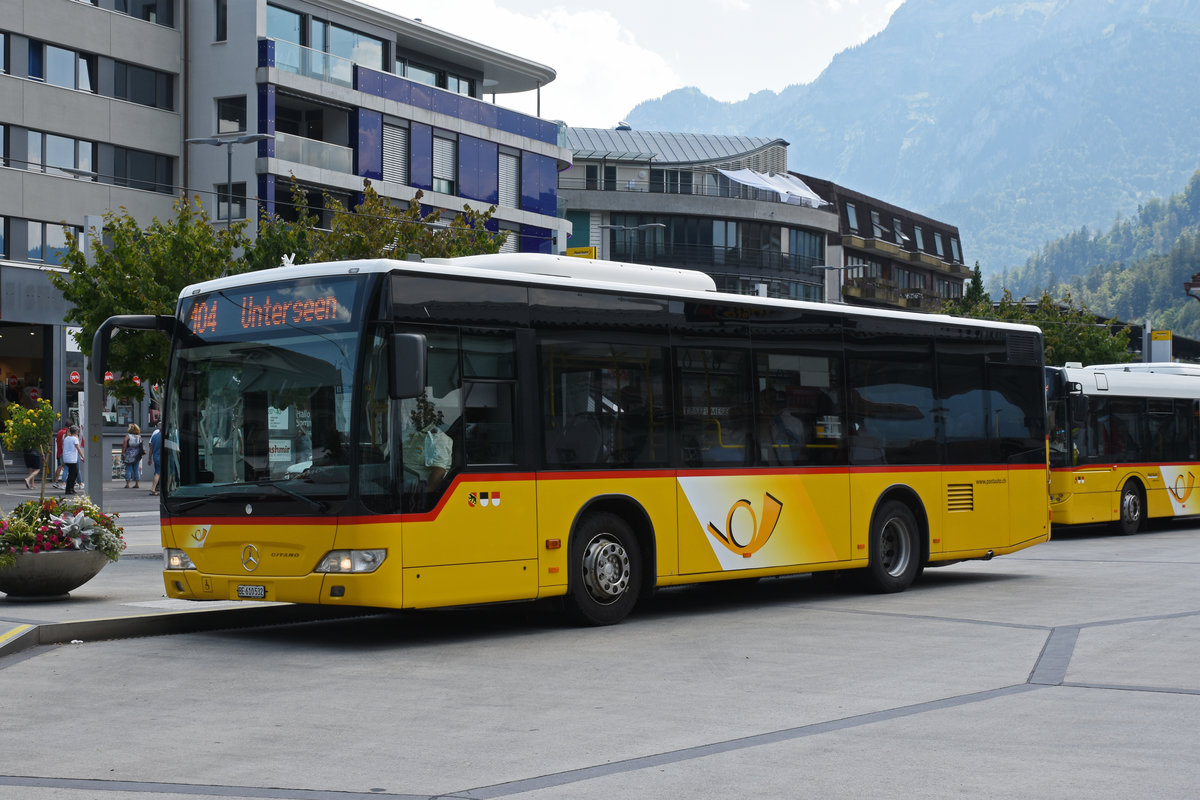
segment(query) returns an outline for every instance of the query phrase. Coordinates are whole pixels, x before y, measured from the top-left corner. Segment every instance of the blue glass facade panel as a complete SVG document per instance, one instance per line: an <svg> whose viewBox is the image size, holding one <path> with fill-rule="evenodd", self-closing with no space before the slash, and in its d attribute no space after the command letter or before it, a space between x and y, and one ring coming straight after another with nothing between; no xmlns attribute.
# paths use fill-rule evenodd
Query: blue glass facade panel
<svg viewBox="0 0 1200 800"><path fill-rule="evenodd" d="M276 131L275 123L276 117L276 87L271 84L259 84L257 88L257 109L258 125L257 132L265 133L273 136ZM275 140L268 139L258 142L258 157L275 157Z"/></svg>
<svg viewBox="0 0 1200 800"><path fill-rule="evenodd" d="M555 159L548 157L526 152L521 159L521 209L531 212L551 216L557 215L557 176Z"/></svg>
<svg viewBox="0 0 1200 800"><path fill-rule="evenodd" d="M498 144L463 135L459 139L459 196L491 204L498 204Z"/></svg>
<svg viewBox="0 0 1200 800"><path fill-rule="evenodd" d="M410 185L428 191L432 189L432 147L433 143L432 130L430 126L413 122L410 126Z"/></svg>
<svg viewBox="0 0 1200 800"><path fill-rule="evenodd" d="M270 216L275 214L276 192L276 179L274 175L266 174L260 174L257 181L258 185L259 211L260 216Z"/></svg>
<svg viewBox="0 0 1200 800"><path fill-rule="evenodd" d="M548 254L552 253L552 233L549 229L526 225L521 226L519 248L520 252L544 253Z"/></svg>
<svg viewBox="0 0 1200 800"><path fill-rule="evenodd" d="M357 130L354 139L355 143L355 172L358 176L375 180L382 180L382 113L360 108L355 113L354 119Z"/></svg>
<svg viewBox="0 0 1200 800"><path fill-rule="evenodd" d="M259 39L257 43L258 45L258 66L265 67L271 67L275 66L275 43L273 39Z"/></svg>
<svg viewBox="0 0 1200 800"><path fill-rule="evenodd" d="M359 66L355 66L355 88L360 91L435 112L446 114L465 121L476 122L506 132L531 138L551 144L557 144L557 124L477 100L400 77Z"/></svg>

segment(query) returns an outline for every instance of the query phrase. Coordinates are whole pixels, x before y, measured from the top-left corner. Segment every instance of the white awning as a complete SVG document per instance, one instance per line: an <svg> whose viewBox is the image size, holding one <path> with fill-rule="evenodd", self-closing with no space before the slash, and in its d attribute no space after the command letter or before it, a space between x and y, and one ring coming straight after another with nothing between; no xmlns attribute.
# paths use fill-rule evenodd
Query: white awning
<svg viewBox="0 0 1200 800"><path fill-rule="evenodd" d="M735 182L761 190L776 193L782 202L816 208L829 204L815 193L801 180L793 175L774 173L767 175L750 169L732 170L725 170L717 168L719 172Z"/></svg>

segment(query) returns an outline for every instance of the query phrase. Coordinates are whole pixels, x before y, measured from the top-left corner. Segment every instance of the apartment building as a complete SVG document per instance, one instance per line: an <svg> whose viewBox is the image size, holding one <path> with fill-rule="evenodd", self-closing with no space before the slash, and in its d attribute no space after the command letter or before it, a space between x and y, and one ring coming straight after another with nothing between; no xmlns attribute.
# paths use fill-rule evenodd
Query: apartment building
<svg viewBox="0 0 1200 800"><path fill-rule="evenodd" d="M350 206L367 178L382 196L404 203L422 191L425 210L460 211L465 204L482 211L497 205L491 226L509 232L508 249L558 253L570 226L558 216L557 173L571 164L558 124L503 107L507 93L537 91L556 76L552 68L351 0L0 0L0 376L9 402L49 396L64 415L77 413L84 362L61 320L69 309L44 274L59 264L66 246L65 224L77 232L98 228L106 211L124 209L140 221L171 215L172 201L182 192L199 197L215 221L247 219L252 227L260 212L292 216L291 180L306 188L318 213L323 192ZM130 421L145 423L148 409L107 402L106 420L115 432Z"/></svg>

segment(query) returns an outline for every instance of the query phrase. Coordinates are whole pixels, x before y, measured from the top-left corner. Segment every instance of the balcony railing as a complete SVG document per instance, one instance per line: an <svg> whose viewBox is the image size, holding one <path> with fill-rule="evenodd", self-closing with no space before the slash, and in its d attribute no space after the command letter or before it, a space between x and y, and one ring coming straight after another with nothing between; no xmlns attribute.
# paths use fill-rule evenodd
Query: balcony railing
<svg viewBox="0 0 1200 800"><path fill-rule="evenodd" d="M274 66L280 70L351 88L353 88L353 72L354 62L348 59L302 46L284 40L274 39Z"/></svg>
<svg viewBox="0 0 1200 800"><path fill-rule="evenodd" d="M295 135L276 132L274 141L276 158L328 170L344 173L353 173L353 152L351 148Z"/></svg>
<svg viewBox="0 0 1200 800"><path fill-rule="evenodd" d="M811 258L752 248L728 248L699 245L676 245L649 242L629 245L619 243L610 249L610 259L614 261L693 269L711 273L735 273L744 278L753 278L763 280L784 279L819 285L824 283L824 271L817 269L821 262Z"/></svg>

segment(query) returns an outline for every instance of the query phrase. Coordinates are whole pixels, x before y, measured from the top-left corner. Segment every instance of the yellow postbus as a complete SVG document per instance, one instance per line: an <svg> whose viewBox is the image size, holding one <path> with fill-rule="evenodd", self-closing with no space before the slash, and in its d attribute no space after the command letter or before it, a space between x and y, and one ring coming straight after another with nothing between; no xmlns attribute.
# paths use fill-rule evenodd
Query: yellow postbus
<svg viewBox="0 0 1200 800"><path fill-rule="evenodd" d="M414 608L561 597L578 618L590 624L616 623L659 586L830 570L854 570L875 591L902 591L928 566L1011 553L1049 538L1042 340L1034 327L719 293L704 273L534 254L511 254L419 262L362 261L290 267L213 280L183 290L175 317L113 317L96 333L93 380L102 377L110 333L121 328L164 330L173 339L166 393L162 536L168 597Z"/></svg>
<svg viewBox="0 0 1200 800"><path fill-rule="evenodd" d="M1046 380L1050 426L1051 504L1054 525L1109 523L1125 535L1140 531L1148 518L1200 515L1200 490L1193 495L1194 484L1200 472L1200 453L1197 417L1200 404L1200 369L1192 364L1144 364L1048 367Z"/></svg>

